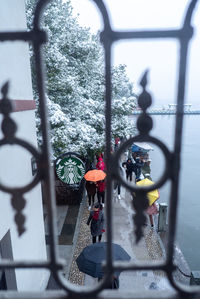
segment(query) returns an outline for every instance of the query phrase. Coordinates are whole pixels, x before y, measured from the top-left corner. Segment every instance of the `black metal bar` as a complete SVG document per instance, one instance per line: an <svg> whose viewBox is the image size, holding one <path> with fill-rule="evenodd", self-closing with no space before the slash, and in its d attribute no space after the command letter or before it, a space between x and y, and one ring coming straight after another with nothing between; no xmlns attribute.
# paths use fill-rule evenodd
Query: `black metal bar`
<svg viewBox="0 0 200 299"><path fill-rule="evenodd" d="M160 38L172 38L179 39L183 36L184 32L182 29L178 30L174 29L176 30L160 30L133 31L113 31L112 34L112 39L116 41L118 40L129 39L150 39L155 38L153 39Z"/></svg>
<svg viewBox="0 0 200 299"><path fill-rule="evenodd" d="M0 40L1 42L8 41L23 41L28 42L26 41L32 42L37 40L38 42L43 43L47 41L47 36L45 32L41 30L42 31L38 30L39 31L33 31L27 32L21 31L23 32L0 32Z"/></svg>
<svg viewBox="0 0 200 299"><path fill-rule="evenodd" d="M8 261L4 259L1 263L0 266L1 269L9 269L16 268L20 269L25 268L46 268L52 270L52 264L50 260L50 262L40 261L32 261L30 260L26 262L26 261ZM55 270L61 270L63 269L64 263L58 262L55 266Z"/></svg>
<svg viewBox="0 0 200 299"><path fill-rule="evenodd" d="M106 92L105 112L106 116L106 164L107 166L111 164L111 44L108 40L104 40L105 54L105 66ZM111 246L112 238L112 200L111 202L112 194L112 175L110 167L107 167L107 176L106 183L107 181L106 194L106 201L107 207L106 211L107 227L107 239L108 243L107 250L107 263L108 261L107 267L108 269L112 267L112 244Z"/></svg>
<svg viewBox="0 0 200 299"><path fill-rule="evenodd" d="M176 122L175 132L174 149L174 155L172 179L172 185L170 198L169 225L169 235L168 239L169 239L168 245L167 256L167 260L169 263L173 263L175 237L177 218L177 213L179 194L180 169L181 165L181 154L182 146L183 124L183 120L184 116L183 112L183 108L185 92L185 87L187 64L188 42L183 41L181 44L180 54L179 71L178 90L177 99L178 107L177 105ZM172 273L167 273L170 274L171 282L173 283Z"/></svg>
<svg viewBox="0 0 200 299"><path fill-rule="evenodd" d="M41 45L37 43L34 43L34 48L36 68L37 81L39 97L40 107L40 111L42 130L43 143L42 146L42 162L45 166L44 173L44 182L47 200L48 200L48 206L49 234L51 262L56 266L57 257L56 248L56 223L55 219L56 217L55 210L56 212L55 201L55 195L54 184L51 183L54 182L54 176L52 172L51 162L50 157L50 147L49 134L50 130L49 125L47 120L48 116L46 100L44 82L44 71L42 55L41 50Z"/></svg>

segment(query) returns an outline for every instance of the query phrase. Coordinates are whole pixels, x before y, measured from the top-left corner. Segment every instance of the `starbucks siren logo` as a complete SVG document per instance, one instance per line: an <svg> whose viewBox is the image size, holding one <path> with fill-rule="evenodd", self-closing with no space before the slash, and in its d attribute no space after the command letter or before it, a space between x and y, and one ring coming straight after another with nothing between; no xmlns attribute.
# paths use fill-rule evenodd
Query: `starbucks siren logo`
<svg viewBox="0 0 200 299"><path fill-rule="evenodd" d="M56 163L56 172L59 179L63 182L70 185L77 184L81 181L85 173L85 169L84 164L79 158L73 156L69 156L62 159L58 159L58 160Z"/></svg>

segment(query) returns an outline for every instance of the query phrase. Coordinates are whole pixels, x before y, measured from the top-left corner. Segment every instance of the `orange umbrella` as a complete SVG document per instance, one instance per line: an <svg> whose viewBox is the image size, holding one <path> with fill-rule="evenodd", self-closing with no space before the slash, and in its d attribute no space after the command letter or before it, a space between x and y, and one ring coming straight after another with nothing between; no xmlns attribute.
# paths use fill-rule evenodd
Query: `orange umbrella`
<svg viewBox="0 0 200 299"><path fill-rule="evenodd" d="M104 180L106 176L106 173L104 171L95 169L93 170L91 170L87 172L84 176L84 177L87 181L91 181L95 182L97 181Z"/></svg>

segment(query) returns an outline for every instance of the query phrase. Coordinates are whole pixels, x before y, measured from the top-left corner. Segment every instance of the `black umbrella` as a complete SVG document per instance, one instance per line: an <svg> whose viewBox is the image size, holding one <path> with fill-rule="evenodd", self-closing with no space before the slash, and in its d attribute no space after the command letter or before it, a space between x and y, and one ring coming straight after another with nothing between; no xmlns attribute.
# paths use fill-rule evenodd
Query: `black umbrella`
<svg viewBox="0 0 200 299"><path fill-rule="evenodd" d="M102 260L106 260L106 250L107 242L100 242L91 245L84 248L76 260L77 265L80 271L85 273L93 277L103 278ZM113 257L114 260L119 261L129 261L131 258L128 254L120 245L112 243Z"/></svg>

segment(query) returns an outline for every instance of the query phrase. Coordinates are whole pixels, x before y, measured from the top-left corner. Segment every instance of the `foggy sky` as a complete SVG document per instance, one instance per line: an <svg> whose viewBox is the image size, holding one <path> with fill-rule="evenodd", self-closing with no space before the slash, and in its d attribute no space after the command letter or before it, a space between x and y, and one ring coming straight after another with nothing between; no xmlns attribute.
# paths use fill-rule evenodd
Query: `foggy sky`
<svg viewBox="0 0 200 299"><path fill-rule="evenodd" d="M169 103L175 103L177 91L177 72L179 65L179 42L174 39L167 39L163 40L155 39L147 40L125 41L115 43L113 47L113 64L126 64L128 75L134 85L134 90L138 93L140 89L139 82L142 75L146 69L150 69L149 76L149 83L148 88L153 97L154 105L160 107L165 106ZM112 28L118 30L131 30L181 28L185 14L190 1L184 0L104 0L109 12ZM199 77L200 79L200 61L199 57L200 49L200 6L199 3L193 17L192 22L195 28L195 35L190 45L190 49L188 57L188 71L186 85L186 92L185 103L191 103L195 108L200 106L199 100L200 90ZM101 17L96 7L92 1L86 0L70 0L74 9L74 14L79 13L79 21L82 26L91 27L91 31L95 32L103 28Z"/></svg>

